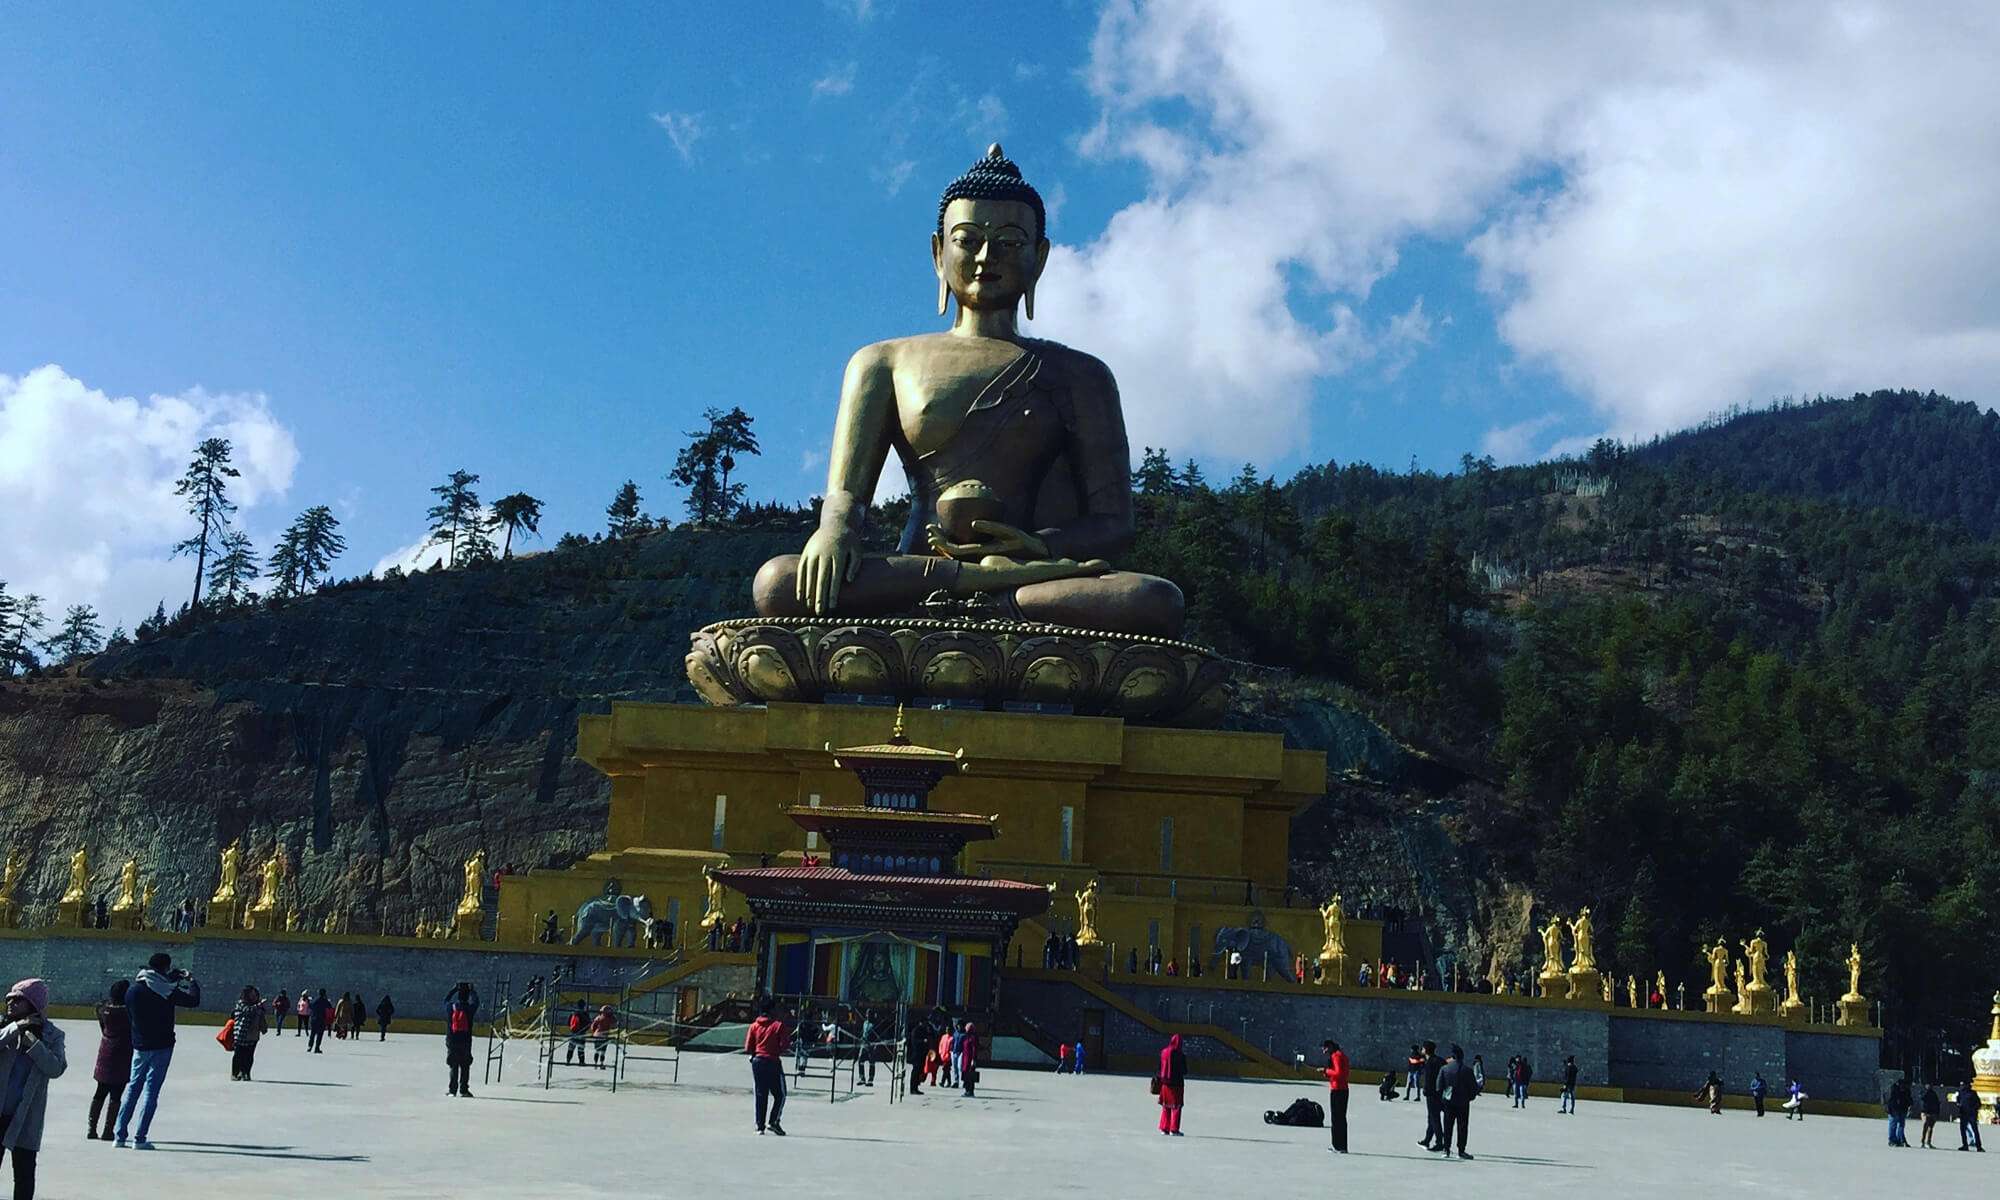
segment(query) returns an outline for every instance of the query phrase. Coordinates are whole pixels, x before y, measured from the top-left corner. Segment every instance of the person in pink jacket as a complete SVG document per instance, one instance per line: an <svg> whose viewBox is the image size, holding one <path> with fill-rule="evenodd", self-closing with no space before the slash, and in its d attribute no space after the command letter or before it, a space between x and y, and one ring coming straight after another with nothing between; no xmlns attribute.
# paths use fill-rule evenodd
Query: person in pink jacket
<svg viewBox="0 0 2000 1200"><path fill-rule="evenodd" d="M309 1001L309 989L301 987L298 993L298 997L295 1009L297 1020L295 1036L304 1035L311 1015L311 1007Z"/></svg>

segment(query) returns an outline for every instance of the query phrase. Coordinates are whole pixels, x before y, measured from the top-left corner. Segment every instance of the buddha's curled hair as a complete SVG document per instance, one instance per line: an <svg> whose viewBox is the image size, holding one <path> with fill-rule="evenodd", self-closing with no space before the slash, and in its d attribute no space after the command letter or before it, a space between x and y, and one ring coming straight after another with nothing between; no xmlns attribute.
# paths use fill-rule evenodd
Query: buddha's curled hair
<svg viewBox="0 0 2000 1200"><path fill-rule="evenodd" d="M942 234L945 210L952 201L959 198L1016 201L1029 205L1035 213L1038 238L1048 238L1046 210L1042 198L1036 190L1024 180L1018 165L1004 156L1000 144L994 143L987 154L947 187L940 198L938 209L938 231Z"/></svg>

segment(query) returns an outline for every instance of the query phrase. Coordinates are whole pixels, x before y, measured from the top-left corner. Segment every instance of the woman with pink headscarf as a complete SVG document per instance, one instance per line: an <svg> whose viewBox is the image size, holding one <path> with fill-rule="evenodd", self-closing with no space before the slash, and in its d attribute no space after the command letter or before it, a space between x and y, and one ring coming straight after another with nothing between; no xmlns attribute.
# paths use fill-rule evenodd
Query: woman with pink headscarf
<svg viewBox="0 0 2000 1200"><path fill-rule="evenodd" d="M31 1200L35 1190L35 1166L43 1131L49 1081L67 1070L63 1033L47 1020L48 986L42 979L27 979L14 984L5 996L4 1018L0 1018L0 1158L11 1154L15 1197Z"/></svg>
<svg viewBox="0 0 2000 1200"><path fill-rule="evenodd" d="M1180 1035L1174 1034L1160 1054L1158 1071L1155 1077L1161 1114L1158 1129L1163 1135L1182 1136L1180 1128L1184 1098L1186 1063Z"/></svg>

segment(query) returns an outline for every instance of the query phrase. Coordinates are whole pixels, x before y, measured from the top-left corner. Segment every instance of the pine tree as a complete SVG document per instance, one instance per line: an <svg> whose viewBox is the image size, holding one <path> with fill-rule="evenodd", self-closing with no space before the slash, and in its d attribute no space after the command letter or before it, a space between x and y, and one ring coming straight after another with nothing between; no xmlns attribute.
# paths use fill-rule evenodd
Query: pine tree
<svg viewBox="0 0 2000 1200"><path fill-rule="evenodd" d="M89 605L73 605L67 611L61 626L56 634L43 643L44 649L62 663L67 664L97 652L102 646L102 636L97 613Z"/></svg>
<svg viewBox="0 0 2000 1200"><path fill-rule="evenodd" d="M155 613L141 621L135 631L136 638L141 641L146 641L164 632L168 622L163 600L156 605Z"/></svg>
<svg viewBox="0 0 2000 1200"><path fill-rule="evenodd" d="M689 490L685 502L690 518L700 525L727 518L741 502L746 485L730 482L729 476L736 463L736 453L761 454L760 448L750 426L754 420L738 406L726 412L717 408L706 409L707 429L688 432L689 444L681 450L668 479Z"/></svg>
<svg viewBox="0 0 2000 1200"><path fill-rule="evenodd" d="M33 650L45 622L41 596L30 592L16 600L9 598L0 614L0 676L31 670L40 664ZM4 585L0 585L0 594L4 594Z"/></svg>
<svg viewBox="0 0 2000 1200"><path fill-rule="evenodd" d="M628 479L621 487L606 511L609 519L609 534L614 537L625 537L640 531L646 522L640 510L640 494L634 481Z"/></svg>
<svg viewBox="0 0 2000 1200"><path fill-rule="evenodd" d="M446 541L448 549L447 561L456 566L463 560L459 544L473 528L484 523L479 499L472 487L481 477L461 470L454 470L445 483L430 489L440 500L427 511L432 541ZM486 544L490 553L490 538Z"/></svg>
<svg viewBox="0 0 2000 1200"><path fill-rule="evenodd" d="M1144 497L1155 498L1164 497L1173 491L1175 480L1174 469L1166 450L1146 446L1141 465L1133 474L1133 486L1135 491Z"/></svg>
<svg viewBox="0 0 2000 1200"><path fill-rule="evenodd" d="M345 551L345 538L337 532L340 523L327 506L319 505L308 509L295 522L293 528L298 529L299 585L301 590L310 589L329 577L331 563Z"/></svg>
<svg viewBox="0 0 2000 1200"><path fill-rule="evenodd" d="M537 536L543 503L538 499L525 493L515 493L502 498L493 505L493 519L506 531L501 553L503 558L511 558L511 543L517 532L525 536Z"/></svg>
<svg viewBox="0 0 2000 1200"><path fill-rule="evenodd" d="M208 572L208 595L211 602L219 600L227 606L249 598L248 584L257 578L260 571L249 537L239 530L228 530L222 535L218 555Z"/></svg>
<svg viewBox="0 0 2000 1200"><path fill-rule="evenodd" d="M230 465L232 444L224 438L207 438L198 445L194 457L175 488L175 494L186 499L189 513L198 521L197 532L174 546L173 555L193 554L197 559L191 605L198 605L206 570L206 560L211 544L221 537L236 506L227 496L228 479L240 477L240 472Z"/></svg>
<svg viewBox="0 0 2000 1200"><path fill-rule="evenodd" d="M302 556L300 550L300 531L296 520L280 537L267 560L266 573L272 582L271 596L276 599L286 599L299 595L302 570Z"/></svg>

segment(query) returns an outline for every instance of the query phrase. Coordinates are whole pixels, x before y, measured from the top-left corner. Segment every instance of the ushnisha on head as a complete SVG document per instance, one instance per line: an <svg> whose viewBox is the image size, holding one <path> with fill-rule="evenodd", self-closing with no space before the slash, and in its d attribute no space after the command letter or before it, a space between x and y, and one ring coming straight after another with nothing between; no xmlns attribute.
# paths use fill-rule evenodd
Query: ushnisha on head
<svg viewBox="0 0 2000 1200"><path fill-rule="evenodd" d="M1009 310L1024 300L1027 318L1034 318L1034 289L1049 255L1046 209L1040 194L1024 180L1018 167L995 142L986 155L946 188L940 198L937 230L933 236L933 260L939 281L938 313L945 315L950 297L956 296L962 308L976 311Z"/></svg>

